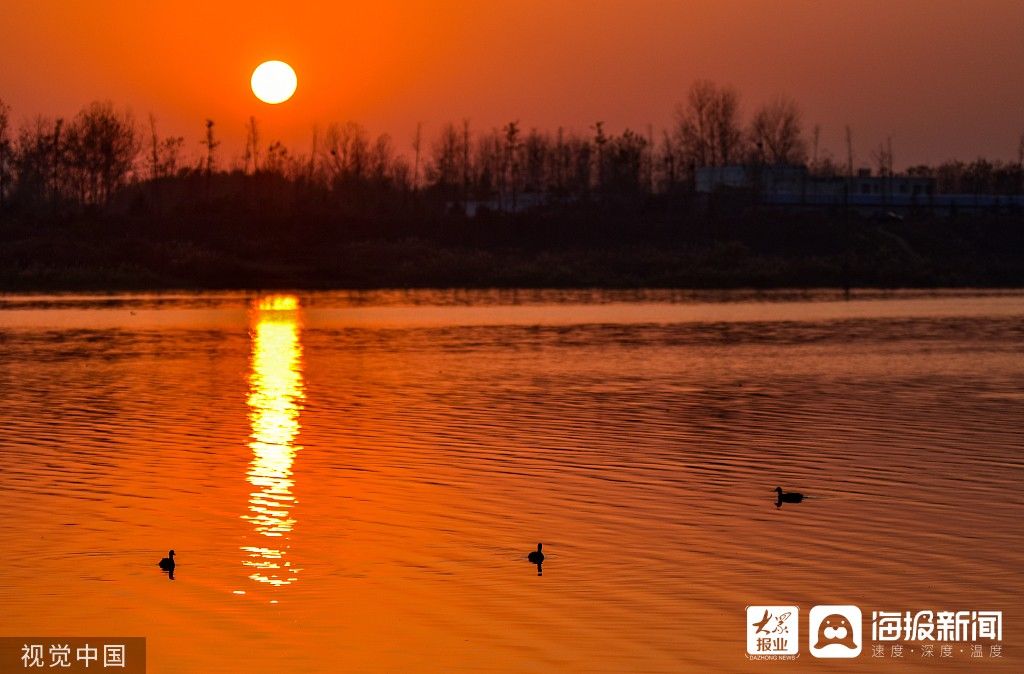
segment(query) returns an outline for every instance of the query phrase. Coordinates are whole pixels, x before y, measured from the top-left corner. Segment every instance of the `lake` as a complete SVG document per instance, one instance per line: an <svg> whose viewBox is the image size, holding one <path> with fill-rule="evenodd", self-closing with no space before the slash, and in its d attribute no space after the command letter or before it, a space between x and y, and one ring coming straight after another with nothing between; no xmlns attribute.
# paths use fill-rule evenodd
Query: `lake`
<svg viewBox="0 0 1024 674"><path fill-rule="evenodd" d="M150 672L521 671L772 672L831 671L832 663L808 655L805 623L797 662L756 662L746 658L747 605L797 605L802 623L816 604L857 604L869 638L871 611L1003 611L1002 639L956 643L952 655L872 654L870 645L843 671L1024 672L1024 293L1015 291L800 293L621 291L383 291L367 292L0 296L0 634L145 636ZM775 486L806 494L802 503L776 506ZM155 564L172 547L178 554L173 582ZM540 571L525 557L540 541L547 556ZM969 657L973 642L984 645L981 659Z"/></svg>

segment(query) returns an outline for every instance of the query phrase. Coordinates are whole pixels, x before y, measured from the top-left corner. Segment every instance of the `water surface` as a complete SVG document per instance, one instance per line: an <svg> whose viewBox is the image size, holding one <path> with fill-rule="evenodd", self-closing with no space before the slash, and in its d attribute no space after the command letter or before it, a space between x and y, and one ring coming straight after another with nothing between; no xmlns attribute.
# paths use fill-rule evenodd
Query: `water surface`
<svg viewBox="0 0 1024 674"><path fill-rule="evenodd" d="M1004 610L1003 659L859 659L846 671L1021 671L1024 577L1024 295L1018 292L856 293L849 302L837 294L497 291L367 293L6 296L0 299L0 634L140 635L148 637L151 672L488 671L830 671L805 653L797 663L748 662L745 658L745 605L851 603L866 609ZM771 490L777 485L809 494L805 503L776 509ZM154 564L173 546L179 563L173 583ZM539 540L546 545L542 577L524 558Z"/></svg>

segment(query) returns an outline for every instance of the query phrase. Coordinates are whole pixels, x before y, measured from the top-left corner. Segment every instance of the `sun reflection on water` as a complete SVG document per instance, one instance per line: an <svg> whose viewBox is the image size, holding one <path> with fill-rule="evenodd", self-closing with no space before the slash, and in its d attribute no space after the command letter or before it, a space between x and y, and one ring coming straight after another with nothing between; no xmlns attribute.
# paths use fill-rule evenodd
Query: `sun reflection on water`
<svg viewBox="0 0 1024 674"><path fill-rule="evenodd" d="M290 513L297 502L292 493L294 484L292 465L299 446L294 443L300 428L300 412L304 396L298 298L292 295L276 295L260 298L252 307L252 353L248 402L253 456L246 478L257 490L250 493L248 514L241 516L252 524L257 535L265 538L260 545L241 546L246 555L242 564L253 569L250 580L275 586L288 585L296 581L299 570L288 557L291 532L296 521Z"/></svg>

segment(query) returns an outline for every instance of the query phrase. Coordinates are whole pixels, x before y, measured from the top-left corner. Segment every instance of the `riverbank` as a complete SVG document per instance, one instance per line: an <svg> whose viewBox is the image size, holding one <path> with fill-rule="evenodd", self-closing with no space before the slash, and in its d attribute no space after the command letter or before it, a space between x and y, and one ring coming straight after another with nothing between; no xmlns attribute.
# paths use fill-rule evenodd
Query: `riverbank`
<svg viewBox="0 0 1024 674"><path fill-rule="evenodd" d="M445 240L416 237L360 239L326 236L316 230L263 226L257 231L203 232L200 226L188 232L146 229L135 222L79 222L43 226L37 223L6 223L0 228L0 292L89 290L292 288L293 289L425 287L504 288L907 288L1024 287L1024 224L1010 219L836 223L823 218L702 223L702 227L538 245L536 232L541 222L519 223L530 230L532 245L514 245L515 231L498 241L456 233ZM472 246L458 239L479 239Z"/></svg>

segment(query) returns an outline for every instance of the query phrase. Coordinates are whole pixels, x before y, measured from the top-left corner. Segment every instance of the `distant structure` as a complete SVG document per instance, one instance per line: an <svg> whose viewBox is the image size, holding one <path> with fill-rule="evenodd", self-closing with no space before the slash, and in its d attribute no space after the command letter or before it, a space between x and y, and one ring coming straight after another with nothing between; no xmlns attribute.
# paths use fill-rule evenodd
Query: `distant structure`
<svg viewBox="0 0 1024 674"><path fill-rule="evenodd" d="M1024 208L1024 195L956 194L937 193L935 178L901 174L887 175L872 175L870 169L860 169L855 176L814 176L805 165L729 165L697 168L695 179L695 191L709 199L714 195L730 195L762 205L793 209L847 209L865 215L901 215L907 212L928 212L940 215L951 215L961 212L1021 213Z"/></svg>
<svg viewBox="0 0 1024 674"><path fill-rule="evenodd" d="M468 199L463 202L452 201L448 203L448 209L463 209L468 217L475 217L480 213L487 211L493 212L516 213L524 212L543 205L546 203L544 195L534 192L525 192L518 195L514 201L507 197L503 202L497 198L485 199Z"/></svg>

